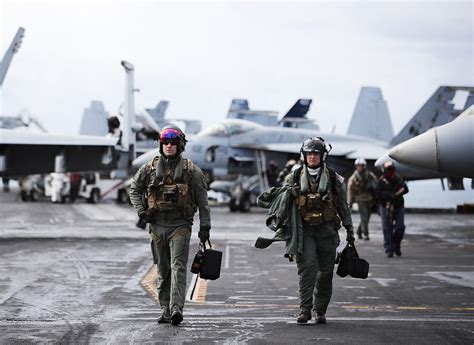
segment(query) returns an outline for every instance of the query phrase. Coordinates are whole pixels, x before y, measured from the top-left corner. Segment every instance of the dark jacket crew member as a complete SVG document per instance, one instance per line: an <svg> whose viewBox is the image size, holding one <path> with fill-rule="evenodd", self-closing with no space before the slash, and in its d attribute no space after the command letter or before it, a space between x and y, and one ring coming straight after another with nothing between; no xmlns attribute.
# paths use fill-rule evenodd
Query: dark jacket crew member
<svg viewBox="0 0 474 345"><path fill-rule="evenodd" d="M154 260L157 265L158 271L157 289L162 313L158 323L171 323L177 326L183 319L183 310L185 298L186 276L186 266L188 258L190 240L194 214L199 208L200 228L198 235L202 243L208 241L211 225L207 194L207 183L205 177L199 167L193 164L191 160L182 157L186 142L185 134L177 127L167 126L162 129L159 137L160 155L141 167L134 177L130 189L130 199L140 219L148 222ZM144 194L146 199L145 205L141 202Z"/></svg>
<svg viewBox="0 0 474 345"><path fill-rule="evenodd" d="M353 229L351 215L346 199L346 190L343 178L332 169L326 166L325 162L328 150L323 139L319 137L306 139L301 148L301 159L304 164L286 177L285 185L297 187L298 193L296 200L303 224L303 253L296 256L299 279L299 292L300 314L297 319L297 323L307 323L312 317L312 310L316 315L316 323L326 323L325 314L332 295L332 283L335 260L335 251L339 241L338 231L342 224L346 229L347 241L354 241Z"/></svg>
<svg viewBox="0 0 474 345"><path fill-rule="evenodd" d="M402 178L396 174L393 162L387 160L383 167L384 174L379 178L375 193L377 198L380 202L380 212L384 237L384 246L387 257L393 257L393 253L401 257L401 242L403 238L405 230L404 217L404 200L403 195L408 193L408 187Z"/></svg>

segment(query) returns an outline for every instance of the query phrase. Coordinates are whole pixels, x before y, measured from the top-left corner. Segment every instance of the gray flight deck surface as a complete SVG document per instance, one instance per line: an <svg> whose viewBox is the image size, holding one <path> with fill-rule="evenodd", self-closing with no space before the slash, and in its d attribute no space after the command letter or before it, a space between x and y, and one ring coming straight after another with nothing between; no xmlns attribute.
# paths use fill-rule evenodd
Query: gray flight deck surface
<svg viewBox="0 0 474 345"><path fill-rule="evenodd" d="M156 324L159 309L153 296L153 290L147 291L144 285L153 286L151 256L146 232L134 227L135 216L131 207L107 203L92 205L81 202L71 205L58 205L47 202L23 203L14 200L15 194L0 193L0 343L54 342L59 343L218 343L243 343L402 344L473 344L474 337L474 217L470 215L440 214L406 214L407 232L402 249L402 257L384 258L380 220L376 214L370 222L371 241L356 241L359 254L370 262L370 277L366 280L335 277L333 297L327 315L329 324L300 326L295 323L298 310L296 265L283 258L283 246L280 242L263 251L253 247L256 237L272 235L264 226L265 210L254 209L250 214L230 213L225 207L213 207L211 240L224 253L221 278L215 281L199 281L193 295L189 288L195 281L192 275L188 275L188 298L194 298L185 305L184 322L178 327ZM197 233L194 229L189 264L197 248ZM358 214L353 216L357 225Z"/></svg>

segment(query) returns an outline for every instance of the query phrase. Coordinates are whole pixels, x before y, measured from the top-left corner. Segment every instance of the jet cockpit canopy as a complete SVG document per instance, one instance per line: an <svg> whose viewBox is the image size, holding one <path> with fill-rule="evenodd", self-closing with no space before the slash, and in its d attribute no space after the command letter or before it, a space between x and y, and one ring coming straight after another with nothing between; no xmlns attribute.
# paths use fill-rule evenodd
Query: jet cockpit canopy
<svg viewBox="0 0 474 345"><path fill-rule="evenodd" d="M236 135L245 134L249 132L254 131L262 126L254 122L244 120L236 119L228 119L223 122L214 124L199 133L198 135L201 136L227 137Z"/></svg>

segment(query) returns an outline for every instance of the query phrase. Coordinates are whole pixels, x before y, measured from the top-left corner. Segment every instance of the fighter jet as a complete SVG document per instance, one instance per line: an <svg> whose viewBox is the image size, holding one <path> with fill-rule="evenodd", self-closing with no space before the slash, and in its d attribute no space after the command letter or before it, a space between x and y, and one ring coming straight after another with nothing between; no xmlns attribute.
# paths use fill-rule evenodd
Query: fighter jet
<svg viewBox="0 0 474 345"><path fill-rule="evenodd" d="M461 177L474 178L474 104L467 109L454 120L446 124L429 130L411 139L401 143L390 149L389 156L397 161L414 167L436 172L445 175Z"/></svg>
<svg viewBox="0 0 474 345"><path fill-rule="evenodd" d="M242 174L251 175L265 170L267 163L273 160L281 167L290 159L299 158L299 151L304 138L322 136L333 148L329 155L329 162L340 173L347 176L353 171L353 162L358 157L364 157L371 164L392 146L390 143L361 136L324 133L314 130L299 128L289 128L274 126L264 126L257 123L235 118L231 118L215 124L199 133L190 139L185 152L193 161L211 176L215 177ZM459 88L451 87L441 87L422 108L442 114L442 109L453 109L444 104L452 99ZM133 165L138 168L159 153L155 149L135 159ZM419 111L410 122L410 126L418 126L417 128L429 128L432 121L427 123L428 119L422 119ZM420 175L409 176L414 179L427 178L425 171L412 169ZM393 140L398 140L405 135L406 127ZM369 118L373 116L369 110L364 116ZM436 173L431 173L428 178L438 177ZM375 109L378 107L369 107Z"/></svg>
<svg viewBox="0 0 474 345"><path fill-rule="evenodd" d="M274 111L262 110L258 110L250 109L248 99L233 99L230 106L227 114L227 118L231 119L232 118L246 120L258 123L265 126L278 126L278 112Z"/></svg>
<svg viewBox="0 0 474 345"><path fill-rule="evenodd" d="M397 172L407 180L431 179L436 178L447 178L449 190L465 189L461 178L472 171L473 159L466 159L464 164L455 158L459 154L468 158L470 153L468 148L472 146L473 133L471 115L464 115L460 118L460 114L474 104L474 87L452 86L440 86L436 91L405 126L398 135L391 140L390 146L396 146L385 153L375 161L375 166L381 168L384 162L392 158L401 157L401 161L395 160ZM462 99L465 95L465 102L461 107L455 108L455 98ZM414 146L424 144L416 152L412 151ZM451 157L447 158L446 153L454 153ZM439 127L434 131L427 131L434 127ZM456 153L454 148L463 149ZM434 149L440 149L436 154ZM400 144L408 141L406 145ZM452 120L453 124L447 125ZM421 136L424 132L427 135ZM433 139L437 138L438 142Z"/></svg>
<svg viewBox="0 0 474 345"><path fill-rule="evenodd" d="M0 176L7 177L55 172L92 171L110 170L116 167L117 157L114 151L118 139L88 136L70 136L24 130L22 131L11 128L11 121L3 121L4 127L10 127L7 129L0 129ZM25 32L24 28L19 28L9 48L6 52L0 67L0 85L2 85L13 56L18 50Z"/></svg>
<svg viewBox="0 0 474 345"><path fill-rule="evenodd" d="M381 127L392 128L387 108L381 107L385 104L380 88L362 88L354 115L370 127L366 137L359 135L339 135L331 133L321 133L317 124L306 116L312 103L312 99L299 99L285 114L279 121L277 111L256 110L250 109L247 99L233 99L227 114L227 119L202 131L190 139L185 153L211 177L222 177L239 174L250 175L266 170L266 162L275 161L282 168L289 159L299 159L299 151L302 141L309 137L322 136L334 146L329 159L338 170L348 175L353 171L353 160L362 155L370 162L374 162L378 155L389 147L385 142L370 137L374 133L378 133ZM134 166L139 167L158 153L155 149L138 158L133 162Z"/></svg>
<svg viewBox="0 0 474 345"><path fill-rule="evenodd" d="M307 118L307 114L310 108L312 101L311 99L299 99L287 112L282 118L281 120L278 120L278 112L274 111L260 110L249 109L249 105L248 100L244 99L233 99L230 106L227 116L227 118L243 119L261 124L267 126L277 126L295 128L304 128L318 130L319 132L319 125L312 119Z"/></svg>
<svg viewBox="0 0 474 345"><path fill-rule="evenodd" d="M266 169L266 162L273 160L281 167L290 159L295 158L299 159L299 151L302 143L306 138L320 136L333 146L329 159L333 167L344 174L349 175L353 169L353 161L358 157L362 156L373 162L389 147L383 142L358 136L323 133L311 129L264 126L254 122L238 119L226 119L220 123L216 123L205 130L190 138L186 148L185 154L202 169L212 176L219 176L241 174L254 174L258 169L260 164L262 169ZM139 157L133 162L134 166L139 167L158 154L156 149Z"/></svg>

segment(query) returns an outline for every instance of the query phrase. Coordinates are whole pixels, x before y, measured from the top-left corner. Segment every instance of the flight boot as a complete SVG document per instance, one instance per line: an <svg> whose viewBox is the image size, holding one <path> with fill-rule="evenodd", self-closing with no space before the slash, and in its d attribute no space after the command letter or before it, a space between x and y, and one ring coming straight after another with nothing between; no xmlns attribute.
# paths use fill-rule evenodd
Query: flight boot
<svg viewBox="0 0 474 345"><path fill-rule="evenodd" d="M170 311L163 311L163 312L159 318L158 318L157 322L161 324L162 323L171 323L171 316L169 312Z"/></svg>
<svg viewBox="0 0 474 345"><path fill-rule="evenodd" d="M179 325L182 321L183 320L183 316L181 312L177 310L173 312L171 316L171 324L175 326Z"/></svg>
<svg viewBox="0 0 474 345"><path fill-rule="evenodd" d="M297 323L300 324L306 324L310 319L311 321L311 312L307 311L302 311L298 317L297 319Z"/></svg>
<svg viewBox="0 0 474 345"><path fill-rule="evenodd" d="M326 320L325 313L317 312L316 317L315 323L318 324L326 324Z"/></svg>

